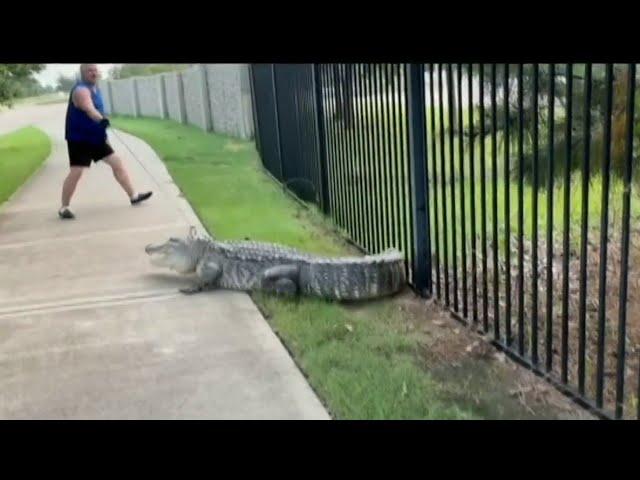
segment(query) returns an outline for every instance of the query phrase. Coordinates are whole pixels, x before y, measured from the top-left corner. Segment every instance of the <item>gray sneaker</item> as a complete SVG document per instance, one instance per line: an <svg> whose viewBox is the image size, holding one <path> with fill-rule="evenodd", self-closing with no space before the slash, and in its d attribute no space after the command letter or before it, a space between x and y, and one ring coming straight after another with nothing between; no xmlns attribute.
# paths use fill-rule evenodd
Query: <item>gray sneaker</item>
<svg viewBox="0 0 640 480"><path fill-rule="evenodd" d="M75 216L68 207L62 207L58 212L59 217L62 219L73 219L76 217Z"/></svg>

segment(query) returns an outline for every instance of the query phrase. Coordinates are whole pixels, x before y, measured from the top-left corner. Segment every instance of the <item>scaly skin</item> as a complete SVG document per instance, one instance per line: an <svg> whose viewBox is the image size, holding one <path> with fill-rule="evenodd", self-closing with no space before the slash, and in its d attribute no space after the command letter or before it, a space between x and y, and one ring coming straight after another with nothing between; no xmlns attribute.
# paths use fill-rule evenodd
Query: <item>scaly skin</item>
<svg viewBox="0 0 640 480"><path fill-rule="evenodd" d="M243 241L228 242L196 238L193 230L186 239L173 238L163 244L147 246L146 250L154 264L170 268L183 274L195 273L199 281L197 285L181 291L185 293L194 293L217 288L245 291L261 290L286 295L302 294L333 300L367 300L394 294L403 288L406 282L404 260L400 252L393 250L374 256L331 258L312 255L292 248L270 243Z"/></svg>

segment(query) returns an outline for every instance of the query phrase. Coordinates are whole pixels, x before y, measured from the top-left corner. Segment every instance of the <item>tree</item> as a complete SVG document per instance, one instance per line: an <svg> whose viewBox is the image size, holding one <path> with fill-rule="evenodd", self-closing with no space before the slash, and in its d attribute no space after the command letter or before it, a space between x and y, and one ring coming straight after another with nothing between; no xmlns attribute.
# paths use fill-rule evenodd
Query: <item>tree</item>
<svg viewBox="0 0 640 480"><path fill-rule="evenodd" d="M45 68L45 64L0 64L0 104L12 105L12 100L21 95L21 85L32 80L33 74L38 73Z"/></svg>
<svg viewBox="0 0 640 480"><path fill-rule="evenodd" d="M68 77L63 75L59 75L56 85L56 90L63 92L69 92L77 80L73 77Z"/></svg>
<svg viewBox="0 0 640 480"><path fill-rule="evenodd" d="M15 97L18 98L32 97L42 95L50 92L51 90L47 87L43 86L38 80L33 77L28 78L23 80L18 83Z"/></svg>
<svg viewBox="0 0 640 480"><path fill-rule="evenodd" d="M138 76L147 76L165 72L184 70L192 64L124 64L124 65L112 67L109 71L109 77L112 79L123 79Z"/></svg>
<svg viewBox="0 0 640 480"><path fill-rule="evenodd" d="M567 90L568 81L566 64L556 64L552 70L550 65L540 64L538 70L537 118L538 122L538 170L540 185L545 184L549 154L548 138L550 125L548 108L550 88L553 81L554 91L554 138L552 150L554 154L553 174L558 177L563 173L567 142L566 129L567 123L566 108L568 103ZM497 105L496 134L503 140L503 134L508 123L511 156L517 159L519 114L518 99L518 66L510 65L508 81L505 85L504 65L496 67L496 101ZM604 65L593 65L591 82L590 127L590 171L594 174L599 173L602 167L604 142L605 104L607 84ZM613 71L612 84L613 100L612 104L611 163L613 174L622 174L626 128L626 110L627 66L616 65ZM573 65L570 79L572 87L572 116L570 170L579 170L583 162L586 138L585 131L586 65ZM525 177L529 179L533 170L534 94L534 65L524 65L522 70L523 86L523 162ZM492 134L491 98L492 86L492 65L483 65L484 73L483 77L485 116L485 137ZM479 106L474 108L474 136L479 136ZM473 65L473 79L479 82L479 66ZM505 86L509 97L507 116L504 110ZM477 95L478 84L474 83L474 90ZM462 70L468 75L468 65Z"/></svg>

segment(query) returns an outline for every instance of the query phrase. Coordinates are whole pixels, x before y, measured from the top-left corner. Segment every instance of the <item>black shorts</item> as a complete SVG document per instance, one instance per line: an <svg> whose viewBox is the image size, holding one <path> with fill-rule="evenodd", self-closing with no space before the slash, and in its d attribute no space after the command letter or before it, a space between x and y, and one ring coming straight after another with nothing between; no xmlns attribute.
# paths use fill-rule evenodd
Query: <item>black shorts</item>
<svg viewBox="0 0 640 480"><path fill-rule="evenodd" d="M106 141L101 144L94 144L82 142L71 141L67 141L70 164L71 166L86 167L90 167L92 160L96 162L114 153L113 149Z"/></svg>

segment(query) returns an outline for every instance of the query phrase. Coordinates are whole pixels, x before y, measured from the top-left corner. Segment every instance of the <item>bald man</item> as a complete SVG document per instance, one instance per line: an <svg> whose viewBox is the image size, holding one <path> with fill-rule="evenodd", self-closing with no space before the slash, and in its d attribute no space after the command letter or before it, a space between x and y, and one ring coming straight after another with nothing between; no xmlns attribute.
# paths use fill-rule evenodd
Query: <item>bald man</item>
<svg viewBox="0 0 640 480"><path fill-rule="evenodd" d="M115 178L129 197L132 206L150 198L153 192L137 193L132 184L129 174L122 161L114 152L107 140L106 129L110 126L109 120L105 117L102 97L97 85L99 74L97 66L93 64L83 64L80 68L80 81L75 84L71 91L67 110L65 132L65 138L67 142L70 164L70 171L63 184L62 197L62 205L58 213L61 219L72 219L76 217L69 208L70 202L77 185L84 171L91 166L91 162L103 161L111 167Z"/></svg>

